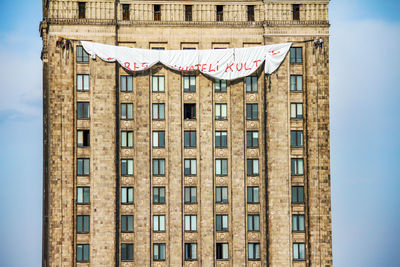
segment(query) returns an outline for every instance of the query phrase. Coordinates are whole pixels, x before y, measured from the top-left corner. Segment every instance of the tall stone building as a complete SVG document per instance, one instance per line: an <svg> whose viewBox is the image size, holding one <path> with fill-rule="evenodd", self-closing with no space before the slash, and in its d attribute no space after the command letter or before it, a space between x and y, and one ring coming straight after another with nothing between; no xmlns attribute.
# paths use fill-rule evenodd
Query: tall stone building
<svg viewBox="0 0 400 267"><path fill-rule="evenodd" d="M332 266L330 178L329 105L329 43L328 0L157 1L107 0L43 0L43 20L39 26L42 39L44 126L43 266L328 266ZM287 42L293 42L290 52L277 71L266 76L261 69L249 77L228 82L211 79L201 74L172 71L160 64L140 73L127 72L117 64L90 58L82 48L80 39L107 44L150 49L213 49L245 47ZM322 39L323 43L314 44L314 38Z"/></svg>

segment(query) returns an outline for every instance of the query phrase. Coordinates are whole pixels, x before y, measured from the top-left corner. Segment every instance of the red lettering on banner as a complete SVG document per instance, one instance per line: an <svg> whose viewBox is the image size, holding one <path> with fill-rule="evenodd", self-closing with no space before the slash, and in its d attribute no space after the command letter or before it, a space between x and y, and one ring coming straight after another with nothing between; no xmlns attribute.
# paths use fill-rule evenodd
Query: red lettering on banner
<svg viewBox="0 0 400 267"><path fill-rule="evenodd" d="M124 64L125 68L126 68L130 70L130 63L128 62L124 62Z"/></svg>
<svg viewBox="0 0 400 267"><path fill-rule="evenodd" d="M201 69L201 71L205 71L206 69L206 65L208 64L202 64Z"/></svg>
<svg viewBox="0 0 400 267"><path fill-rule="evenodd" d="M179 71L182 71L183 69L180 65L178 68Z"/></svg>
<svg viewBox="0 0 400 267"><path fill-rule="evenodd" d="M108 59L107 57L107 61L111 61L113 59L109 57Z"/></svg>
<svg viewBox="0 0 400 267"><path fill-rule="evenodd" d="M251 70L251 68L247 68L246 65L248 63L244 63L244 69L247 70Z"/></svg>
<svg viewBox="0 0 400 267"><path fill-rule="evenodd" d="M228 70L229 68L233 73L232 65L233 67L234 63L230 64L227 64L225 71L226 73Z"/></svg>
<svg viewBox="0 0 400 267"><path fill-rule="evenodd" d="M145 69L149 68L148 67L148 64L146 63L142 63L142 67Z"/></svg>
<svg viewBox="0 0 400 267"><path fill-rule="evenodd" d="M239 63L237 63L236 66L237 71L241 71L243 67L243 63L240 63L240 70L238 67Z"/></svg>
<svg viewBox="0 0 400 267"><path fill-rule="evenodd" d="M211 65L210 63L208 72L215 72L215 69L210 68L212 67L212 63Z"/></svg>
<svg viewBox="0 0 400 267"><path fill-rule="evenodd" d="M199 67L202 65L200 64L195 64L197 65L193 65L199 70Z"/></svg>
<svg viewBox="0 0 400 267"><path fill-rule="evenodd" d="M136 62L134 62L134 71L136 71L138 69L140 68L138 67Z"/></svg>
<svg viewBox="0 0 400 267"><path fill-rule="evenodd" d="M271 53L273 56L279 54L280 52L281 51L275 52L275 50L272 50Z"/></svg>
<svg viewBox="0 0 400 267"><path fill-rule="evenodd" d="M261 60L256 60L252 62L256 64L256 68L258 66L258 62L261 62Z"/></svg>
<svg viewBox="0 0 400 267"><path fill-rule="evenodd" d="M192 65L190 66L188 71L193 71L194 70L194 66Z"/></svg>

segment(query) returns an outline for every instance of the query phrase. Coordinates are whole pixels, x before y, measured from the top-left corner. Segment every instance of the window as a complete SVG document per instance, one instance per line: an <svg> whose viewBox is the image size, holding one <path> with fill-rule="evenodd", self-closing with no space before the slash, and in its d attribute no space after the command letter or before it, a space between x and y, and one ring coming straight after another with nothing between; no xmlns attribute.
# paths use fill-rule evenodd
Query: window
<svg viewBox="0 0 400 267"><path fill-rule="evenodd" d="M76 261L79 262L89 262L89 244L77 244L76 257Z"/></svg>
<svg viewBox="0 0 400 267"><path fill-rule="evenodd" d="M121 131L121 147L124 148L133 148L133 131Z"/></svg>
<svg viewBox="0 0 400 267"><path fill-rule="evenodd" d="M292 215L292 230L295 231L301 231L299 232L305 231L305 219L304 215Z"/></svg>
<svg viewBox="0 0 400 267"><path fill-rule="evenodd" d="M254 5L248 5L247 8L247 17L248 21L252 21L256 20L254 18Z"/></svg>
<svg viewBox="0 0 400 267"><path fill-rule="evenodd" d="M304 187L302 186L292 186L292 203L296 204L299 203L304 203Z"/></svg>
<svg viewBox="0 0 400 267"><path fill-rule="evenodd" d="M152 104L152 116L153 120L164 120L165 118L165 105L163 104Z"/></svg>
<svg viewBox="0 0 400 267"><path fill-rule="evenodd" d="M130 5L128 4L122 4L122 14L123 20L130 20Z"/></svg>
<svg viewBox="0 0 400 267"><path fill-rule="evenodd" d="M79 63L88 63L89 61L89 57L88 53L84 50L82 46L77 46L76 49L76 62Z"/></svg>
<svg viewBox="0 0 400 267"><path fill-rule="evenodd" d="M153 244L153 260L159 261L160 260L165 260L165 243L160 243L156 244L157 243Z"/></svg>
<svg viewBox="0 0 400 267"><path fill-rule="evenodd" d="M258 120L258 104L246 104L246 120Z"/></svg>
<svg viewBox="0 0 400 267"><path fill-rule="evenodd" d="M196 131L184 131L184 146L185 148L189 148L196 147Z"/></svg>
<svg viewBox="0 0 400 267"><path fill-rule="evenodd" d="M127 75L124 75L120 76L120 91L123 92L132 92L133 90L133 76Z"/></svg>
<svg viewBox="0 0 400 267"><path fill-rule="evenodd" d="M86 3L84 2L78 2L78 13L79 19L85 19L86 15L85 17L86 13L85 15L86 11L85 9L86 7Z"/></svg>
<svg viewBox="0 0 400 267"><path fill-rule="evenodd" d="M217 5L216 8L216 21L223 21L223 6L221 5Z"/></svg>
<svg viewBox="0 0 400 267"><path fill-rule="evenodd" d="M218 120L226 120L227 118L227 104L215 104L215 119Z"/></svg>
<svg viewBox="0 0 400 267"><path fill-rule="evenodd" d="M77 161L77 175L81 176L88 175L89 175L90 171L90 159L88 158L78 158Z"/></svg>
<svg viewBox="0 0 400 267"><path fill-rule="evenodd" d="M121 232L124 233L129 233L133 232L133 215L122 215L121 218Z"/></svg>
<svg viewBox="0 0 400 267"><path fill-rule="evenodd" d="M77 204L89 204L90 202L90 188L88 187L77 187Z"/></svg>
<svg viewBox="0 0 400 267"><path fill-rule="evenodd" d="M80 147L89 147L90 143L90 131L88 130L78 130L77 133L77 146Z"/></svg>
<svg viewBox="0 0 400 267"><path fill-rule="evenodd" d="M165 146L165 132L163 131L153 131L153 137L152 135L153 143L153 148L164 148Z"/></svg>
<svg viewBox="0 0 400 267"><path fill-rule="evenodd" d="M85 215L79 215L75 218L77 218L77 233L89 233L90 217L91 216Z"/></svg>
<svg viewBox="0 0 400 267"><path fill-rule="evenodd" d="M294 175L302 175L304 174L304 170L303 159L301 158L292 158L291 161L291 174Z"/></svg>
<svg viewBox="0 0 400 267"><path fill-rule="evenodd" d="M152 76L152 91L155 92L164 92L165 90L165 77L163 76Z"/></svg>
<svg viewBox="0 0 400 267"><path fill-rule="evenodd" d="M133 204L134 202L134 196L133 187L121 187L121 204Z"/></svg>
<svg viewBox="0 0 400 267"><path fill-rule="evenodd" d="M133 174L133 159L121 159L121 175L124 176L132 176Z"/></svg>
<svg viewBox="0 0 400 267"><path fill-rule="evenodd" d="M215 134L215 147L218 148L226 148L227 146L227 132L225 131L216 131Z"/></svg>
<svg viewBox="0 0 400 267"><path fill-rule="evenodd" d="M197 215L185 215L184 218L184 228L185 232L193 232L197 231Z"/></svg>
<svg viewBox="0 0 400 267"><path fill-rule="evenodd" d="M196 90L196 77L194 76L183 76L183 82L184 92L195 92Z"/></svg>
<svg viewBox="0 0 400 267"><path fill-rule="evenodd" d="M257 186L258 187L253 186L249 186L248 188L247 186L247 203L259 203L259 187Z"/></svg>
<svg viewBox="0 0 400 267"><path fill-rule="evenodd" d="M293 20L299 20L300 18L300 5L298 4L293 4L292 7L293 16Z"/></svg>
<svg viewBox="0 0 400 267"><path fill-rule="evenodd" d="M303 104L301 103L291 103L290 110L290 118L293 119L302 119L303 117Z"/></svg>
<svg viewBox="0 0 400 267"><path fill-rule="evenodd" d="M302 48L300 47L291 47L290 50L290 63L293 64L298 63L302 63Z"/></svg>
<svg viewBox="0 0 400 267"><path fill-rule="evenodd" d="M196 105L194 104L184 104L184 119L196 119Z"/></svg>
<svg viewBox="0 0 400 267"><path fill-rule="evenodd" d="M260 260L260 243L248 243L248 259L251 260Z"/></svg>
<svg viewBox="0 0 400 267"><path fill-rule="evenodd" d="M185 21L192 21L192 5L185 5Z"/></svg>
<svg viewBox="0 0 400 267"><path fill-rule="evenodd" d="M197 203L197 189L194 185L193 187L185 187L184 190L184 200L185 204L190 204Z"/></svg>
<svg viewBox="0 0 400 267"><path fill-rule="evenodd" d="M259 175L259 160L257 159L247 159L247 175L251 176L255 176Z"/></svg>
<svg viewBox="0 0 400 267"><path fill-rule="evenodd" d="M197 258L197 244L195 243L185 243L185 260L196 260Z"/></svg>
<svg viewBox="0 0 400 267"><path fill-rule="evenodd" d="M89 75L87 74L77 74L77 91L89 91Z"/></svg>
<svg viewBox="0 0 400 267"><path fill-rule="evenodd" d="M216 231L219 232L224 231L228 231L228 215L216 215Z"/></svg>
<svg viewBox="0 0 400 267"><path fill-rule="evenodd" d="M160 21L161 19L161 6L159 5L155 5L153 6L154 14L154 21Z"/></svg>
<svg viewBox="0 0 400 267"><path fill-rule="evenodd" d="M248 221L248 231L260 231L260 219L258 214L247 215Z"/></svg>
<svg viewBox="0 0 400 267"><path fill-rule="evenodd" d="M298 92L302 91L302 75L291 75L290 78L290 91L294 92Z"/></svg>
<svg viewBox="0 0 400 267"><path fill-rule="evenodd" d="M258 91L257 85L258 79L258 77L256 76L248 76L250 77L246 77L246 92L249 93L254 93Z"/></svg>
<svg viewBox="0 0 400 267"><path fill-rule="evenodd" d="M132 120L133 118L133 104L131 103L121 103L121 120Z"/></svg>
<svg viewBox="0 0 400 267"><path fill-rule="evenodd" d="M226 176L228 173L228 160L226 159L216 159L215 162L215 175L220 176Z"/></svg>
<svg viewBox="0 0 400 267"><path fill-rule="evenodd" d="M184 174L188 176L191 175L196 175L197 173L196 167L197 164L196 159L185 159L184 162Z"/></svg>
<svg viewBox="0 0 400 267"><path fill-rule="evenodd" d="M226 92L227 90L227 84L226 80L220 80L216 79L214 83L214 86L215 92Z"/></svg>
<svg viewBox="0 0 400 267"><path fill-rule="evenodd" d="M77 105L77 119L89 119L89 102L78 102Z"/></svg>
<svg viewBox="0 0 400 267"><path fill-rule="evenodd" d="M229 256L228 247L228 243L216 243L216 259L219 260L228 260Z"/></svg>
<svg viewBox="0 0 400 267"><path fill-rule="evenodd" d="M305 244L303 243L294 243L293 246L293 259L296 260L305 260Z"/></svg>
<svg viewBox="0 0 400 267"><path fill-rule="evenodd" d="M165 176L165 159L153 159L153 175L156 176Z"/></svg>
<svg viewBox="0 0 400 267"><path fill-rule="evenodd" d="M156 232L164 232L165 230L165 215L153 215L153 231Z"/></svg>
<svg viewBox="0 0 400 267"><path fill-rule="evenodd" d="M165 47L152 47L151 50L165 50Z"/></svg>
<svg viewBox="0 0 400 267"><path fill-rule="evenodd" d="M121 244L121 260L124 261L133 261L133 244Z"/></svg>
<svg viewBox="0 0 400 267"><path fill-rule="evenodd" d="M216 203L228 203L228 187L224 186L219 186L221 187L216 187Z"/></svg>
<svg viewBox="0 0 400 267"><path fill-rule="evenodd" d="M303 131L301 130L292 130L291 133L291 147L303 147Z"/></svg>
<svg viewBox="0 0 400 267"><path fill-rule="evenodd" d="M165 187L153 187L153 204L165 204Z"/></svg>
<svg viewBox="0 0 400 267"><path fill-rule="evenodd" d="M258 131L247 131L247 148L257 148L258 146Z"/></svg>

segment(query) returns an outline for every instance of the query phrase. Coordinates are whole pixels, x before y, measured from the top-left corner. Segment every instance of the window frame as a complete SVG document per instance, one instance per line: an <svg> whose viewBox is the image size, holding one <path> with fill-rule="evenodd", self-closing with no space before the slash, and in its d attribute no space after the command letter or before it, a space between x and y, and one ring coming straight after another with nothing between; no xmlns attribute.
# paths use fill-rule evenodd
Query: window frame
<svg viewBox="0 0 400 267"><path fill-rule="evenodd" d="M132 149L134 146L134 132L129 130L127 131L122 129L120 137L121 139L120 146L121 144L121 149Z"/></svg>
<svg viewBox="0 0 400 267"><path fill-rule="evenodd" d="M215 120L227 120L228 118L228 108L227 103L216 103L215 106ZM217 116L217 111L219 111L220 116ZM223 114L224 112L225 110L225 114ZM224 106L225 108L225 109L223 108Z"/></svg>
<svg viewBox="0 0 400 267"><path fill-rule="evenodd" d="M292 186L292 193L291 197L292 199L291 203L294 204L304 204L305 202L304 186ZM302 189L300 190L301 194L301 198L299 195L299 189ZM296 199L293 197L296 196ZM302 198L302 202L301 200Z"/></svg>
<svg viewBox="0 0 400 267"><path fill-rule="evenodd" d="M195 158L186 158L188 159L184 159L184 175L187 176L196 176L197 174L197 159ZM189 162L189 173L186 172L186 162ZM195 172L193 174L192 166L193 168L193 164L192 162L194 161L195 168Z"/></svg>
<svg viewBox="0 0 400 267"><path fill-rule="evenodd" d="M90 90L90 78L89 74L77 74L76 79L76 88L77 92L89 92Z"/></svg>
<svg viewBox="0 0 400 267"><path fill-rule="evenodd" d="M166 244L164 243L153 243L153 261L165 261L166 256ZM156 258L155 251L157 247L157 252L158 258ZM161 252L163 249L163 257L161 258L162 253Z"/></svg>
<svg viewBox="0 0 400 267"><path fill-rule="evenodd" d="M184 147L187 148L196 148L197 146L197 138L196 131L190 130L186 131L184 131ZM188 136L188 145L186 145L186 142ZM194 137L194 145L193 142L193 135Z"/></svg>
<svg viewBox="0 0 400 267"><path fill-rule="evenodd" d="M247 21L252 22L256 21L255 20L255 6L253 5L248 5L247 8Z"/></svg>
<svg viewBox="0 0 400 267"><path fill-rule="evenodd" d="M290 64L301 64L303 63L302 48L303 47L291 47L290 50ZM299 56L298 54L300 54L300 58Z"/></svg>
<svg viewBox="0 0 400 267"><path fill-rule="evenodd" d="M215 136L215 148L227 148L228 144L228 135L227 131L215 131L214 138ZM224 143L224 132L225 134L225 146ZM219 137L218 135L219 133Z"/></svg>
<svg viewBox="0 0 400 267"><path fill-rule="evenodd" d="M258 76L254 76L255 75L251 76L247 76L245 80L245 83L246 93L258 93Z"/></svg>
<svg viewBox="0 0 400 267"><path fill-rule="evenodd" d="M292 232L305 232L305 215L303 214L292 214ZM301 222L301 217L302 219L302 225ZM298 227L295 227L296 226Z"/></svg>
<svg viewBox="0 0 400 267"><path fill-rule="evenodd" d="M129 21L130 19L130 4L122 4L122 20L125 21Z"/></svg>
<svg viewBox="0 0 400 267"><path fill-rule="evenodd" d="M153 195L153 199L152 203L155 204L165 204L166 202L166 193L165 186L155 186L152 191ZM164 198L162 201L162 192L163 191ZM156 193L157 191L157 195Z"/></svg>
<svg viewBox="0 0 400 267"><path fill-rule="evenodd" d="M194 75L183 75L182 81L183 85L183 91L186 93L195 93L196 91L197 82L196 81L196 76ZM186 82L187 82L189 87L186 87ZM192 81L194 81L194 86L192 85Z"/></svg>
<svg viewBox="0 0 400 267"><path fill-rule="evenodd" d="M153 5L153 20L156 21L161 21L161 5Z"/></svg>
<svg viewBox="0 0 400 267"><path fill-rule="evenodd" d="M291 144L291 148L300 148L304 147L304 135L303 130L291 130L290 134L291 138L290 143Z"/></svg>
<svg viewBox="0 0 400 267"><path fill-rule="evenodd" d="M77 215L76 218L76 233L79 234L89 234L90 232L90 215ZM81 221L80 223L78 222ZM78 226L80 225L81 227Z"/></svg>
<svg viewBox="0 0 400 267"><path fill-rule="evenodd" d="M77 158L77 166L76 168L77 172L77 176L89 176L90 174L90 158ZM81 160L82 171L80 171L79 165ZM87 172L85 166L87 166L88 167Z"/></svg>
<svg viewBox="0 0 400 267"><path fill-rule="evenodd" d="M215 226L216 232L229 232L229 218L228 214L216 214L215 222ZM217 226L219 225L220 227Z"/></svg>
<svg viewBox="0 0 400 267"><path fill-rule="evenodd" d="M227 91L227 80L225 80L215 79L214 82L214 92L217 93L226 93ZM217 88L218 86L219 88L219 89Z"/></svg>
<svg viewBox="0 0 400 267"><path fill-rule="evenodd" d="M121 116L120 118L121 120L125 120L130 121L128 120L133 120L133 103L121 103L120 106L120 112ZM125 112L123 112L123 109L125 109Z"/></svg>
<svg viewBox="0 0 400 267"><path fill-rule="evenodd" d="M184 217L184 232L197 232L197 214L185 214ZM186 228L186 221L188 217L189 219L189 229ZM195 222L193 222L193 217L194 219Z"/></svg>
<svg viewBox="0 0 400 267"><path fill-rule="evenodd" d="M290 92L302 92L303 90L303 75L295 74L291 75L290 76ZM298 90L299 85L301 86L300 90Z"/></svg>
<svg viewBox="0 0 400 267"><path fill-rule="evenodd" d="M86 19L86 2L78 2L78 19Z"/></svg>
<svg viewBox="0 0 400 267"><path fill-rule="evenodd" d="M152 92L155 93L165 93L165 75L152 75Z"/></svg>
<svg viewBox="0 0 400 267"><path fill-rule="evenodd" d="M121 243L121 261L124 262L133 262L134 260L134 244L132 243ZM124 250L123 246L125 246L126 256L125 260L124 258ZM129 254L128 250L129 248L131 252ZM129 257L130 256L132 257Z"/></svg>
<svg viewBox="0 0 400 267"><path fill-rule="evenodd" d="M153 158L152 163L152 175L155 176L165 176L166 167L165 163L166 164L165 158ZM157 169L155 169L155 166L157 166ZM156 173L155 170L158 170ZM162 164L161 162L163 162L163 166ZM162 167L164 168L161 168Z"/></svg>
<svg viewBox="0 0 400 267"><path fill-rule="evenodd" d="M304 159L302 158L291 158L291 176L303 176L305 172ZM301 169L300 166L300 161L301 163Z"/></svg>
<svg viewBox="0 0 400 267"><path fill-rule="evenodd" d="M304 117L304 107L303 103L299 102L291 102L290 105L290 119L293 120L302 120ZM301 114L298 112L301 111ZM300 109L298 108L301 107Z"/></svg>
<svg viewBox="0 0 400 267"><path fill-rule="evenodd" d="M160 149L161 148L165 148L165 131L153 131L152 134L152 147Z"/></svg>
<svg viewBox="0 0 400 267"><path fill-rule="evenodd" d="M246 131L246 147L249 148L258 148L259 146L259 132L257 131ZM256 135L256 137L253 136Z"/></svg>
<svg viewBox="0 0 400 267"><path fill-rule="evenodd" d="M253 121L257 121L259 119L258 112L258 103L246 103L246 120ZM256 107L256 116L254 119L254 107ZM248 115L250 114L250 119ZM249 110L250 107L250 112Z"/></svg>
<svg viewBox="0 0 400 267"><path fill-rule="evenodd" d="M216 252L215 256L217 261L224 261L229 260L229 243L225 242L219 242L217 243L216 244ZM220 246L221 254L222 254L221 256L223 257L218 258L218 254L220 254L218 251L218 249ZM224 248L226 248L226 251L227 257L224 257Z"/></svg>
<svg viewBox="0 0 400 267"><path fill-rule="evenodd" d="M246 198L247 204L259 204L260 202L260 191L259 186L249 186L247 187ZM257 192L257 200L253 200L255 199L255 192ZM249 190L251 190L251 194L249 194ZM251 200L250 198L249 196L251 196Z"/></svg>
<svg viewBox="0 0 400 267"><path fill-rule="evenodd" d="M122 158L121 160L121 164L120 166L121 168L120 173L121 171L121 176L133 176L134 174L134 160L131 158ZM129 170L131 166L131 168L132 172L130 174ZM126 168L124 170L123 166L125 166L122 164L125 164Z"/></svg>
<svg viewBox="0 0 400 267"><path fill-rule="evenodd" d="M77 45L76 48L76 63L82 64L89 63L89 55L85 50L82 45ZM80 52L80 56L79 54Z"/></svg>
<svg viewBox="0 0 400 267"><path fill-rule="evenodd" d="M121 205L130 205L134 204L134 187L130 186L123 186L120 191L121 195ZM123 197L125 193L125 197L126 201L123 201L124 198ZM131 196L131 198L129 197ZM131 195L130 194L131 192Z"/></svg>
<svg viewBox="0 0 400 267"><path fill-rule="evenodd" d="M250 232L260 232L260 215L258 214L248 214L247 217L247 231ZM258 217L258 224L256 223L255 218Z"/></svg>
<svg viewBox="0 0 400 267"><path fill-rule="evenodd" d="M302 261L306 260L306 250L305 243L299 242L294 242L293 245L293 260L296 261ZM301 253L301 249L303 248L303 253ZM296 250L297 252L297 258L296 255ZM303 256L303 257L300 256L304 255Z"/></svg>
<svg viewBox="0 0 400 267"><path fill-rule="evenodd" d="M79 205L89 205L90 203L90 187L88 186L78 186L76 192L76 204ZM80 199L79 195L80 195L79 191L81 191L82 197L81 196L82 200L80 203L79 199ZM87 198L85 197L86 195L87 197Z"/></svg>
<svg viewBox="0 0 400 267"><path fill-rule="evenodd" d="M76 247L76 262L90 262L90 245L88 244L77 244ZM82 258L80 259L78 258L79 254L78 250L82 249L81 254ZM85 254L85 250L87 250L87 258L86 260Z"/></svg>
<svg viewBox="0 0 400 267"><path fill-rule="evenodd" d="M215 195L216 193L215 200L216 204L228 204L229 202L229 195L228 186L217 186L215 190ZM224 194L224 192L223 192L226 188L226 200L223 198ZM220 198L220 201L217 200ZM218 189L220 190L217 190Z"/></svg>
<svg viewBox="0 0 400 267"><path fill-rule="evenodd" d="M80 148L86 148L90 147L90 130L86 129L77 129L77 147ZM82 136L82 143L79 142L80 137L80 133ZM86 139L86 143L85 141Z"/></svg>
<svg viewBox="0 0 400 267"><path fill-rule="evenodd" d="M248 245L248 260L253 261L257 261L261 260L260 249L260 243L258 242L249 242ZM254 255L251 259L250 255L251 256L250 250L252 250L252 255ZM257 256L258 254L258 258Z"/></svg>
<svg viewBox="0 0 400 267"><path fill-rule="evenodd" d="M133 75L120 75L120 92L125 93L129 93L133 92Z"/></svg>
<svg viewBox="0 0 400 267"><path fill-rule="evenodd" d="M197 259L197 243L185 243L185 261L196 261ZM193 246L195 247L194 249L195 253L194 258L192 254L193 250Z"/></svg>
<svg viewBox="0 0 400 267"><path fill-rule="evenodd" d="M159 121L165 120L165 103L153 103L152 106L152 120L161 120ZM162 115L163 115L161 119L160 113L161 115L160 110L160 108L162 105L163 109L162 107L163 112L162 110ZM156 109L157 109L156 114L156 116L157 114L156 119L154 115L155 115L154 108L157 107Z"/></svg>
<svg viewBox="0 0 400 267"><path fill-rule="evenodd" d="M260 170L259 159L257 158L248 158L246 162L246 172L247 176L259 176L260 174ZM257 165L257 169L256 167Z"/></svg>
<svg viewBox="0 0 400 267"><path fill-rule="evenodd" d="M292 19L294 21L299 21L300 19L300 4L292 4L292 14L293 12Z"/></svg>
<svg viewBox="0 0 400 267"><path fill-rule="evenodd" d="M196 120L196 104L194 103L184 103L184 120ZM186 115L190 113L191 118L187 118L187 116ZM190 110L187 110L188 109Z"/></svg>
<svg viewBox="0 0 400 267"><path fill-rule="evenodd" d="M193 5L185 5L184 8L185 8L184 13L185 11L185 21L192 21L192 17L193 11L192 13L193 7Z"/></svg>
<svg viewBox="0 0 400 267"><path fill-rule="evenodd" d="M215 161L215 176L228 176L229 170L228 163L228 159L226 158L216 158ZM224 173L224 166L226 167ZM218 171L218 166L220 171L219 173Z"/></svg>
<svg viewBox="0 0 400 267"><path fill-rule="evenodd" d="M121 220L120 229L121 233L134 233L134 215L121 215ZM129 224L131 218L131 223L132 221L131 227L128 227L130 226ZM125 227L122 226L126 225L125 226ZM131 228L131 231L130 229Z"/></svg>
<svg viewBox="0 0 400 267"><path fill-rule="evenodd" d="M197 187L195 186L185 186L184 189L184 203L187 204L197 204ZM195 197L195 201L192 201L193 195L193 190L195 193L194 192ZM189 201L185 200L187 199L187 192L189 192L188 198L189 196Z"/></svg>
<svg viewBox="0 0 400 267"><path fill-rule="evenodd" d="M223 19L223 14L224 6L222 5L216 5L216 20L217 22L221 22L225 21Z"/></svg>
<svg viewBox="0 0 400 267"><path fill-rule="evenodd" d="M90 118L90 102L85 101L81 102L77 102L77 115L76 113L77 119L82 120L89 120ZM81 116L78 115L81 114ZM86 113L87 110L87 115ZM80 112L82 113L79 113Z"/></svg>
<svg viewBox="0 0 400 267"><path fill-rule="evenodd" d="M161 233L166 232L166 215L164 214L155 214L153 215L152 226L153 226L152 228L154 233ZM157 221L157 224L155 224L155 221ZM163 219L163 223L162 221Z"/></svg>

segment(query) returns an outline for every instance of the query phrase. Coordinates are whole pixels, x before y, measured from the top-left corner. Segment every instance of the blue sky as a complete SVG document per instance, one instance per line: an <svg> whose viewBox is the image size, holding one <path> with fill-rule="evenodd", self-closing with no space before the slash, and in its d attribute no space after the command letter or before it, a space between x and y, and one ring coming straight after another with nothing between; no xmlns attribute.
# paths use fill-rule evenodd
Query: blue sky
<svg viewBox="0 0 400 267"><path fill-rule="evenodd" d="M400 84L398 80L400 69L400 57L398 51L400 40L400 5L398 1L348 0L337 0L330 3L331 40L330 45L331 156L333 244L334 265L355 267L398 266L398 248L400 217L400 118L398 114L400 106ZM41 65L40 57L41 43L38 30L41 15L41 1L23 0L10 1L0 0L0 56L3 60L0 73L0 212L0 266L15 267L40 266L41 258L42 118Z"/></svg>

